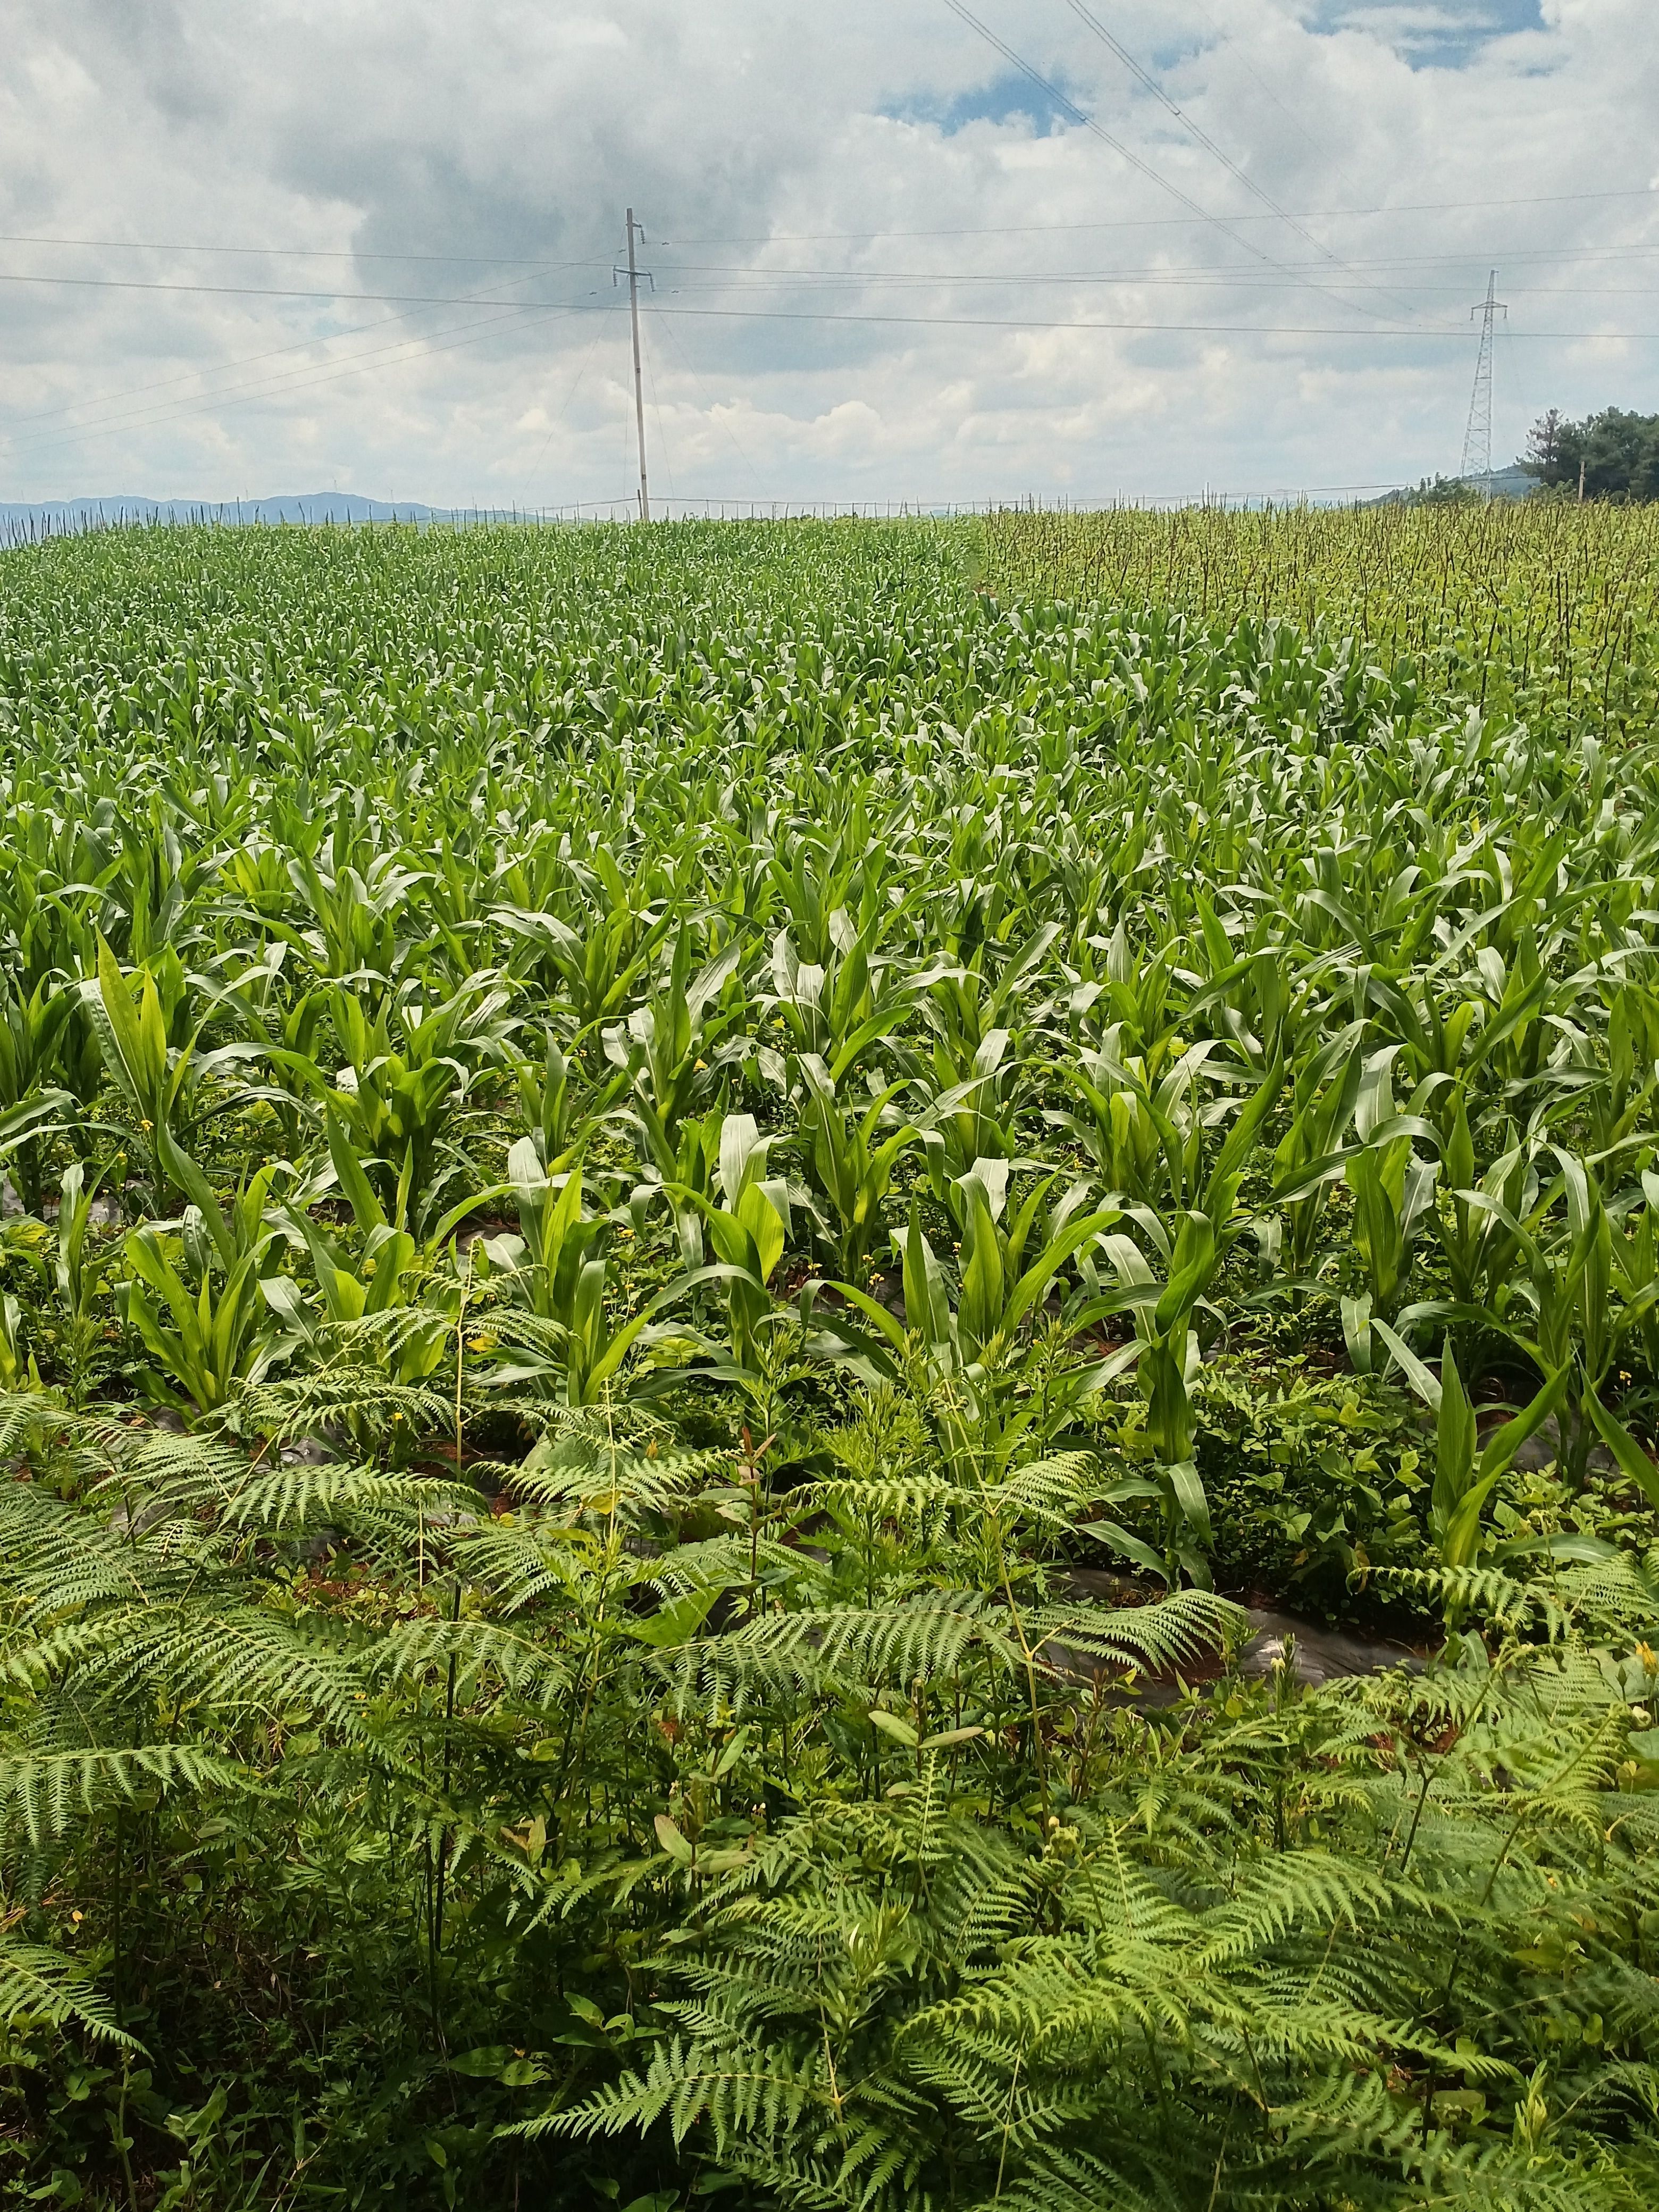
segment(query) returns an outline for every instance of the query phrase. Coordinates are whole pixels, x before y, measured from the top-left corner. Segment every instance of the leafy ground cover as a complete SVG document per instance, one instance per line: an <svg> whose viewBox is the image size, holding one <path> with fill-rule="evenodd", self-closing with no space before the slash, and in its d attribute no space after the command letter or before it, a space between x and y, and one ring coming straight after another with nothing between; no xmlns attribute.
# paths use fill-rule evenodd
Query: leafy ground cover
<svg viewBox="0 0 1659 2212"><path fill-rule="evenodd" d="M577 531L131 532L29 549L0 562L0 1138L7 1182L0 1240L0 2160L15 2201L137 2206L1099 2207L1646 2206L1657 2180L1654 1420L1659 1382L1656 769L1643 523L1559 510L1522 523L1443 514L1194 520L1167 579L1098 565L1163 519ZM1238 1663L1247 1600L1413 1646L1419 1663L1305 1689L1291 1654L1257 1680ZM1458 612L1492 580L1549 646L1495 661ZM1268 579L1194 592L1191 548L1249 544ZM1388 639L1352 584L1390 531Z"/></svg>

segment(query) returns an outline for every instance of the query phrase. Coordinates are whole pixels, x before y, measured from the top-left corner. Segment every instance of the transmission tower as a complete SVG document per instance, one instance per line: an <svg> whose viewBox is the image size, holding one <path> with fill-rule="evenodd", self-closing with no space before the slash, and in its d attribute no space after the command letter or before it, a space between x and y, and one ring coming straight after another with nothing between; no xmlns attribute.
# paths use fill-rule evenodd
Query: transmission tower
<svg viewBox="0 0 1659 2212"><path fill-rule="evenodd" d="M645 239L643 226L636 222L631 206L626 211L627 277L632 335L632 350L639 468L637 508L640 521L649 523L650 514L643 406L638 288L642 278L654 292L654 276L636 266L635 242ZM613 267L613 285L623 273Z"/></svg>
<svg viewBox="0 0 1659 2212"><path fill-rule="evenodd" d="M1471 317L1481 317L1480 338L1463 447L1461 476L1465 481L1489 477L1491 473L1492 428L1492 389L1495 315L1501 313L1507 317L1507 306L1495 300L1496 270L1490 272L1487 292L1484 302L1470 310Z"/></svg>

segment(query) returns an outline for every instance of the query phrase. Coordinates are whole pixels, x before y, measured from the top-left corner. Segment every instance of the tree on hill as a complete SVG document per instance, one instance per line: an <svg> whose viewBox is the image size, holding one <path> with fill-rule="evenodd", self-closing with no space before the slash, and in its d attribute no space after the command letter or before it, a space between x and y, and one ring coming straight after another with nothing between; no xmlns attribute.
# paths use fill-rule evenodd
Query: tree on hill
<svg viewBox="0 0 1659 2212"><path fill-rule="evenodd" d="M1643 415L1612 407L1575 422L1552 408L1533 425L1522 465L1545 486L1561 485L1577 489L1581 480L1585 498L1641 501L1659 499L1659 415Z"/></svg>
<svg viewBox="0 0 1659 2212"><path fill-rule="evenodd" d="M1481 502L1483 495L1479 487L1461 478L1437 475L1431 481L1425 477L1420 480L1415 490L1399 495L1400 502L1410 506L1474 505Z"/></svg>

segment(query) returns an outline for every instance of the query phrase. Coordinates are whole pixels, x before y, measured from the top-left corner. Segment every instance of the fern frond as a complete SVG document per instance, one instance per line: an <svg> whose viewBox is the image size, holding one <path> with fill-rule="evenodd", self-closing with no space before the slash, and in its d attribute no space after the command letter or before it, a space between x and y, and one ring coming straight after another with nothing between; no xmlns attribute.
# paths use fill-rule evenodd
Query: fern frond
<svg viewBox="0 0 1659 2212"><path fill-rule="evenodd" d="M0 2021L16 2029L38 2022L59 2029L77 2025L96 2040L135 2052L143 2049L138 2040L118 2026L110 2004L71 1960L47 1947L21 1943L7 1936L0 1938Z"/></svg>
<svg viewBox="0 0 1659 2212"><path fill-rule="evenodd" d="M273 1467L247 1477L223 1507L222 1522L227 1528L275 1537L295 1534L317 1522L362 1518L380 1526L396 1521L412 1528L421 1522L437 1526L478 1513L480 1501L477 1491L469 1484L424 1474L387 1474L372 1468L337 1463L319 1465L300 1464Z"/></svg>
<svg viewBox="0 0 1659 2212"><path fill-rule="evenodd" d="M0 1389L0 1456L9 1459L26 1457L44 1441L73 1437L78 1426L76 1418L51 1392L24 1389Z"/></svg>
<svg viewBox="0 0 1659 2212"><path fill-rule="evenodd" d="M444 1672L454 1662L454 1697L465 1705L496 1685L543 1711L553 1711L570 1686L570 1671L544 1642L494 1622L464 1619L456 1621L421 1616L396 1626L374 1649L372 1663L376 1673L392 1680Z"/></svg>
<svg viewBox="0 0 1659 2212"><path fill-rule="evenodd" d="M958 1674L971 1656L1007 1675L1016 1675L1024 1665L1024 1653L998 1600L961 1590L923 1591L880 1607L838 1607L760 1616L698 1650L707 1680L758 1691L835 1685L870 1687L947 1678Z"/></svg>
<svg viewBox="0 0 1659 2212"><path fill-rule="evenodd" d="M145 1601L155 1586L154 1563L139 1548L132 1535L32 1484L0 1485L0 1569L21 1607L25 1625L106 1602Z"/></svg>
<svg viewBox="0 0 1659 2212"><path fill-rule="evenodd" d="M1240 1635L1246 1618L1241 1607L1209 1592L1188 1589L1148 1605L1111 1609L1073 1605L1041 1607L1027 1616L1027 1632L1035 1646L1061 1647L1067 1653L1080 1653L1103 1666L1159 1673L1222 1650Z"/></svg>
<svg viewBox="0 0 1659 2212"><path fill-rule="evenodd" d="M534 1449L526 1460L507 1475L507 1486L514 1495L549 1510L602 1520L617 1520L631 1528L647 1518L669 1516L731 1463L728 1457L715 1451L641 1450L588 1427L570 1429Z"/></svg>
<svg viewBox="0 0 1659 2212"><path fill-rule="evenodd" d="M253 1787L244 1768L199 1745L152 1744L129 1747L92 1746L43 1754L0 1756L0 1823L21 1826L33 1845L64 1834L83 1816L93 1817L117 1802L132 1802L141 1790L166 1794L182 1788L193 1790Z"/></svg>
<svg viewBox="0 0 1659 2212"><path fill-rule="evenodd" d="M1024 2171L1009 2179L994 2197L977 2201L969 2212L991 2212L992 2204L1006 2205L1011 2212L1103 2212L1109 2207L1112 2212L1186 2212L1193 2199L1182 2190L1180 2176L1131 2173L1103 2156L1069 2148L1045 2147L1035 2154Z"/></svg>
<svg viewBox="0 0 1659 2212"><path fill-rule="evenodd" d="M1232 1899L1206 1917L1195 1960L1205 1971L1272 1948L1296 1927L1327 1934L1341 1927L1353 1931L1405 1903L1421 1907L1425 1902L1421 1893L1361 1863L1311 1849L1261 1862L1241 1874Z"/></svg>
<svg viewBox="0 0 1659 2212"><path fill-rule="evenodd" d="M375 1433L417 1437L445 1431L453 1419L453 1404L441 1391L425 1384L397 1381L375 1363L349 1357L349 1346L344 1356L337 1356L312 1370L250 1384L239 1392L221 1418L222 1426L236 1436L261 1438L274 1448L337 1432L349 1423L365 1425ZM406 1310L401 1326L429 1326L430 1316L420 1308Z"/></svg>

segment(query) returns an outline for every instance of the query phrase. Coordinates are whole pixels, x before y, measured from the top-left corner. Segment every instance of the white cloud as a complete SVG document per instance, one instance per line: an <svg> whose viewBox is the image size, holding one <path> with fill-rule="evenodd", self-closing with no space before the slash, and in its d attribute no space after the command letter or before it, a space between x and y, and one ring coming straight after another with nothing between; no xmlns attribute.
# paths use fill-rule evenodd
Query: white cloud
<svg viewBox="0 0 1659 2212"><path fill-rule="evenodd" d="M937 0L844 0L830 10L735 0L545 6L534 0L64 0L52 10L3 0L0 275L100 279L86 285L0 283L0 498L120 491L220 496L341 487L443 501L623 499L633 473L626 323L611 273L628 201L645 219L658 290L647 301L648 423L658 489L734 498L1152 494L1395 481L1456 464L1474 355L1468 312L1495 263L1511 317L1498 352L1495 449L1511 453L1542 406L1659 405L1659 345L1607 334L1655 332L1659 201L1557 198L1648 185L1659 66L1646 0L1494 1L1459 11L1430 0L1122 0L1109 27L1259 191L1298 221L1282 223L1146 91L1060 0L975 0L989 27L1217 225L1063 118ZM183 250L211 244L305 250L235 256ZM150 240L145 249L17 240Z"/></svg>

